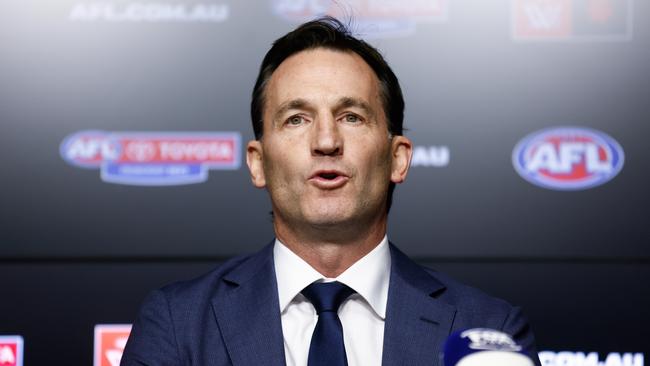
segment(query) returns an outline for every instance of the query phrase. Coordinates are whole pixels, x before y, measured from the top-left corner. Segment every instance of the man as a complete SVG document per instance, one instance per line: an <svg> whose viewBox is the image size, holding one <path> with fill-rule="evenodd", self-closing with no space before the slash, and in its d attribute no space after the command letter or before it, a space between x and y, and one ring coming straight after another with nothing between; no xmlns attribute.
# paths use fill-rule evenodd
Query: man
<svg viewBox="0 0 650 366"><path fill-rule="evenodd" d="M406 179L412 152L412 143L401 134L404 104L397 79L377 50L350 35L343 25L330 17L304 24L276 41L264 59L253 93L251 112L256 139L247 145L247 161L254 186L268 189L272 205L276 240L257 254L235 258L199 279L168 286L153 293L146 301L132 331L122 359L124 365L441 365L441 349L447 336L453 331L475 327L503 329L526 347L530 355L535 355L533 335L518 309L432 271L419 267L387 241L386 229L393 187Z"/></svg>

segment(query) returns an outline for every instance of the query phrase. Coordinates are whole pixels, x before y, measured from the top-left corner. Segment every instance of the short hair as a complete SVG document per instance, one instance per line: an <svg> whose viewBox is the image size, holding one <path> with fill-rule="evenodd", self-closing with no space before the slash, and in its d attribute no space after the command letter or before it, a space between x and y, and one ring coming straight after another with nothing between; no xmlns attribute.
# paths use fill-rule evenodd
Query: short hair
<svg viewBox="0 0 650 366"><path fill-rule="evenodd" d="M338 20L332 17L326 16L303 24L291 32L276 40L263 59L257 79L252 93L251 110L251 117L255 138L259 140L263 134L263 112L265 104L265 89L274 71L279 67L282 62L291 56L305 50L320 48L356 53L367 63L377 76L380 86L380 95L390 135L403 135L404 102L402 92L397 77L377 49L362 40L355 38L347 27Z"/></svg>
<svg viewBox="0 0 650 366"><path fill-rule="evenodd" d="M261 139L263 135L263 114L265 103L265 89L272 75L284 60L297 53L307 50L322 48L346 52L353 52L360 56L370 67L374 72L379 80L380 96L386 119L389 135L394 136L403 134L404 101L399 81L394 73L378 50L362 40L354 37L346 26L338 20L328 15L305 23L275 41L263 59L257 79L252 93L251 108L251 117L254 133L257 140ZM395 184L391 182L388 190L386 211L390 211Z"/></svg>

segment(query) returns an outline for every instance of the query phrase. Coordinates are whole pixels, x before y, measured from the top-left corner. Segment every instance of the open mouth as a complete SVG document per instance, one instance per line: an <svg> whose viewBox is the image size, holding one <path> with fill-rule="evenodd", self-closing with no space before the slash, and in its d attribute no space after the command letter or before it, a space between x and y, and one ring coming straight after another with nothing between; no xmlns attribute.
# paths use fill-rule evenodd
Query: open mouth
<svg viewBox="0 0 650 366"><path fill-rule="evenodd" d="M322 173L318 174L318 176L324 179L328 180L332 180L336 179L339 175L340 174L332 172L330 173Z"/></svg>
<svg viewBox="0 0 650 366"><path fill-rule="evenodd" d="M310 181L317 187L323 189L333 189L341 187L346 184L349 178L343 173L339 171L329 170L317 171L311 178Z"/></svg>

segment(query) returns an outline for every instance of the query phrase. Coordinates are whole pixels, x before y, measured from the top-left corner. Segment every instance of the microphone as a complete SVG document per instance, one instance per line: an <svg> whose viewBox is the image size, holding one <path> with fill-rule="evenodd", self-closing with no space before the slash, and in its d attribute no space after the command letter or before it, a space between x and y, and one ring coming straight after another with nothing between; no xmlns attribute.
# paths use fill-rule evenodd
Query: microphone
<svg viewBox="0 0 650 366"><path fill-rule="evenodd" d="M515 342L510 335L496 330L484 328L475 328L456 332L447 338L445 343L443 356L444 366L534 366L533 362L523 350L523 347Z"/></svg>

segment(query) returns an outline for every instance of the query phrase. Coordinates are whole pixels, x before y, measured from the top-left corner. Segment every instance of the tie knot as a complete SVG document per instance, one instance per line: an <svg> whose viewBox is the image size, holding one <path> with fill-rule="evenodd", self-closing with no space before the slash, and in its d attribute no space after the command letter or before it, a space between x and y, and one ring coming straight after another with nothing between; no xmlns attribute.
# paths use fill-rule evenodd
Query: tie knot
<svg viewBox="0 0 650 366"><path fill-rule="evenodd" d="M322 282L320 283L312 283L304 289L301 292L314 306L318 314L329 311L333 312L337 312L342 302L355 292L349 287L339 282Z"/></svg>

